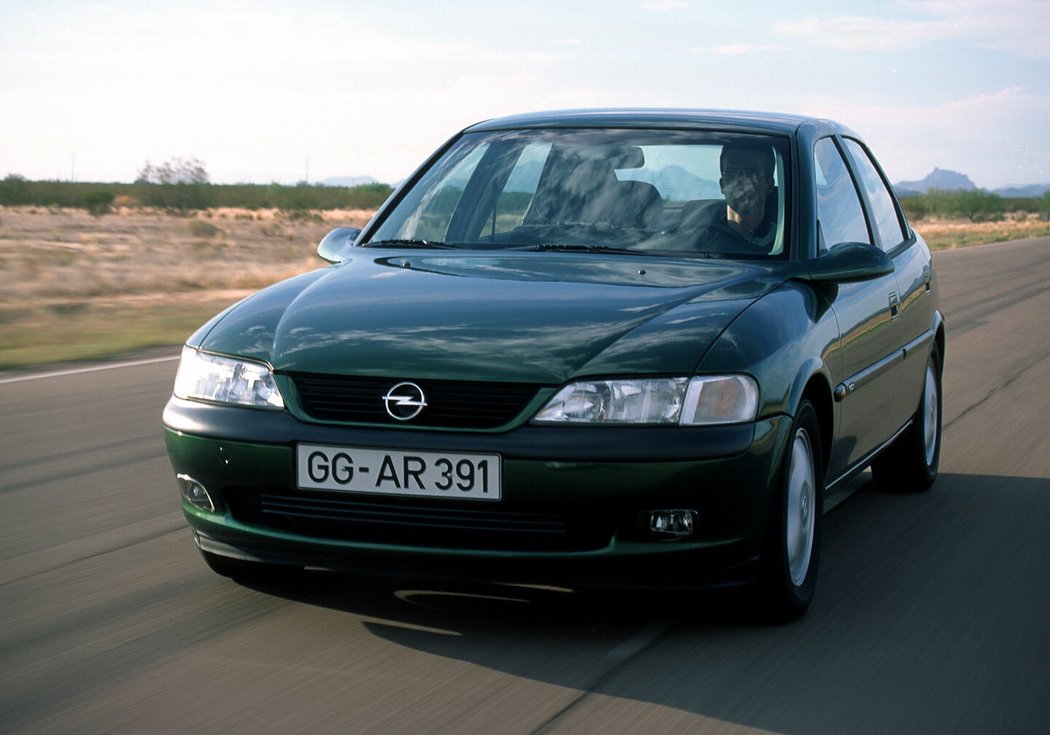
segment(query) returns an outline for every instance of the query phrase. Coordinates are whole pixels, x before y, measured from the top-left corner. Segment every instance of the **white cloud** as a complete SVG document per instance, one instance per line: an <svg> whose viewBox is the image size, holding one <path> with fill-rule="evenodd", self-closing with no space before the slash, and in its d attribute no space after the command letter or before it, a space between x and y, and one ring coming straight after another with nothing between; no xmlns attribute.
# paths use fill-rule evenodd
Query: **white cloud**
<svg viewBox="0 0 1050 735"><path fill-rule="evenodd" d="M1050 44L1047 40L1047 32L1050 27L1050 4L1044 0L1003 0L993 3L982 0L903 0L898 6L913 16L906 19L872 15L851 15L836 17L815 17L777 24L774 31L787 39L820 47L843 50L874 51L912 49L943 42L960 42L1030 58L1050 59Z"/></svg>
<svg viewBox="0 0 1050 735"><path fill-rule="evenodd" d="M725 44L703 47L697 47L692 50L698 53L704 53L721 56L744 56L759 53L767 53L787 50L785 46L772 44L738 43Z"/></svg>
<svg viewBox="0 0 1050 735"><path fill-rule="evenodd" d="M682 0L654 0L651 2L645 3L640 6L641 10L664 12L688 9L693 3Z"/></svg>
<svg viewBox="0 0 1050 735"><path fill-rule="evenodd" d="M778 24L774 29L777 33L788 38L821 47L842 50L883 51L908 48L944 36L944 30L938 23L926 21L901 21L871 16L844 16L835 18L815 18Z"/></svg>
<svg viewBox="0 0 1050 735"><path fill-rule="evenodd" d="M1011 184L1050 182L1050 96L1033 93L1019 87L1008 87L994 93L973 95L929 106L881 104L867 100L837 98L811 99L806 103L806 112L839 120L857 130L873 148L891 180L896 181L922 178L936 166L966 173L980 187L995 188Z"/></svg>

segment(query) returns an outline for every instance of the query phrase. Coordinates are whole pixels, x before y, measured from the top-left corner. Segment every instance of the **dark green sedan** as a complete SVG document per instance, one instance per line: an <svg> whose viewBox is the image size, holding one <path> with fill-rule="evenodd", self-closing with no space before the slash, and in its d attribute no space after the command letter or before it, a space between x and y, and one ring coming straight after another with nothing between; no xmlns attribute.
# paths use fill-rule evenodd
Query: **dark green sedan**
<svg viewBox="0 0 1050 735"><path fill-rule="evenodd" d="M672 110L589 110L527 115L477 123L452 138L400 187L363 230L336 229L317 248L329 266L274 285L225 310L188 338L164 419L167 447L195 541L211 569L233 577L304 567L618 588L750 585L770 617L791 620L809 607L816 583L825 500L870 465L877 482L895 491L923 491L936 479L941 439L941 382L945 334L930 251L909 225L875 158L855 133L830 121L774 114Z"/></svg>

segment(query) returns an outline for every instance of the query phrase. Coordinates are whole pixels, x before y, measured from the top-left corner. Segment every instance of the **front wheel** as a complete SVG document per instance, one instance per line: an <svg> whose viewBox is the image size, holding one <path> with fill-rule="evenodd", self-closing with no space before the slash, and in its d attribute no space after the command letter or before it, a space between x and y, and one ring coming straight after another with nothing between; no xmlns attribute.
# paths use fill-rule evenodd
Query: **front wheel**
<svg viewBox="0 0 1050 735"><path fill-rule="evenodd" d="M872 474L875 481L884 489L897 492L918 492L928 489L934 482L938 474L942 428L941 405L941 376L939 351L935 346L928 358L920 403L910 425L901 436L872 463Z"/></svg>
<svg viewBox="0 0 1050 735"><path fill-rule="evenodd" d="M792 430L792 437L785 456L761 563L761 576L759 584L761 612L763 616L775 622L786 622L800 617L811 603L815 588L820 549L823 502L823 469L819 425L815 409L809 401L804 400L800 405Z"/></svg>

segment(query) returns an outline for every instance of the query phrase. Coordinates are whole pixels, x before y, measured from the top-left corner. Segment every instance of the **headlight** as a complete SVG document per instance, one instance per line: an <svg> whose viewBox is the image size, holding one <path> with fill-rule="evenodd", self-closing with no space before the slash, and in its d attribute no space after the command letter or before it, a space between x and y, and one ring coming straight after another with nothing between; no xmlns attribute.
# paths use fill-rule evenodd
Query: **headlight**
<svg viewBox="0 0 1050 735"><path fill-rule="evenodd" d="M284 402L269 368L262 364L223 357L202 352L184 346L174 388L174 394L179 398L207 401L259 408L284 409Z"/></svg>
<svg viewBox="0 0 1050 735"><path fill-rule="evenodd" d="M537 423L682 425L687 426L737 423L755 420L758 402L758 386L752 378L741 375L656 379L582 381L568 385L556 394L533 419Z"/></svg>

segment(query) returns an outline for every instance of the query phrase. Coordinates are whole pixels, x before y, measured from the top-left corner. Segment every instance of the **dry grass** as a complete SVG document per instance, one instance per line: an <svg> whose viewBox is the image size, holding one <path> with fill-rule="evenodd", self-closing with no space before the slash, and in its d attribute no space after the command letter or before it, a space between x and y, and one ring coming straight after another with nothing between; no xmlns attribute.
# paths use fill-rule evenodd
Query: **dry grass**
<svg viewBox="0 0 1050 735"><path fill-rule="evenodd" d="M117 213L98 218L78 209L0 208L0 368L82 358L127 351L151 345L178 344L211 314L267 284L325 265L315 254L316 243L334 226L362 226L373 213L361 211L338 211L291 217L276 211L212 210L193 217L178 217L155 211L121 207Z"/></svg>
<svg viewBox="0 0 1050 735"><path fill-rule="evenodd" d="M217 209L186 218L138 208L121 207L113 214L97 218L78 209L0 208L0 369L123 353L154 345L178 345L209 317L231 303L270 283L325 265L315 254L315 245L331 228L342 225L362 226L373 213L364 211L325 212L295 217L276 211ZM1050 226L1035 216L981 224L924 220L914 224L934 249L1049 235Z"/></svg>
<svg viewBox="0 0 1050 735"><path fill-rule="evenodd" d="M1007 215L1002 221L973 223L965 220L940 220L933 218L912 222L914 227L934 250L951 249L973 245L1041 237L1050 235L1050 223L1043 221L1039 214L1018 213Z"/></svg>

